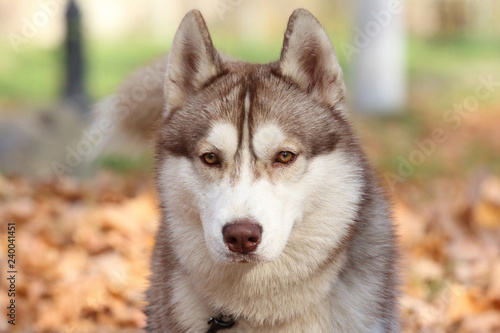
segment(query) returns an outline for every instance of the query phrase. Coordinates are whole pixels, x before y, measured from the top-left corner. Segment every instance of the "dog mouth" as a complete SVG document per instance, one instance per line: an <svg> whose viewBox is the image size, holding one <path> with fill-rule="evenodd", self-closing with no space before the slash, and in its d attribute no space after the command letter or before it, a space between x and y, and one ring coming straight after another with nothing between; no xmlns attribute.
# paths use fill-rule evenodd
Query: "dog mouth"
<svg viewBox="0 0 500 333"><path fill-rule="evenodd" d="M242 260L235 262L238 264L247 264L251 262L245 259L242 259Z"/></svg>
<svg viewBox="0 0 500 333"><path fill-rule="evenodd" d="M254 254L243 254L245 255L239 254L232 254L227 256L227 262L231 264L243 264L260 263L264 262L261 257Z"/></svg>

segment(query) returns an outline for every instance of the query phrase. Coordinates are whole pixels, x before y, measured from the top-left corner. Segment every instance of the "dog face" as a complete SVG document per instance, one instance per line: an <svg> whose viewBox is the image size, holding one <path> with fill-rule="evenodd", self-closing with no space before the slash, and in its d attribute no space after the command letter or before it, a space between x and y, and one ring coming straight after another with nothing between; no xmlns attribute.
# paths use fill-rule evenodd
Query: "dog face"
<svg viewBox="0 0 500 333"><path fill-rule="evenodd" d="M310 216L325 202L339 210L327 210L327 214L344 215L343 207L353 203L359 195L357 186L344 186L349 182L355 182L357 166L349 161L350 130L344 117L342 102L344 91L341 72L332 46L324 30L313 16L305 10L298 10L290 17L280 61L265 65L224 61L214 49L207 29L199 12L193 11L185 16L174 39L169 60L166 86L167 106L157 146L159 190L174 242L188 243L192 246L178 246L186 253L177 255L181 260L192 251L208 251L216 262L267 262L277 259L285 248L295 226L300 225L305 217ZM329 225L328 233L340 240L345 233L346 225ZM329 216L319 216L326 220Z"/></svg>

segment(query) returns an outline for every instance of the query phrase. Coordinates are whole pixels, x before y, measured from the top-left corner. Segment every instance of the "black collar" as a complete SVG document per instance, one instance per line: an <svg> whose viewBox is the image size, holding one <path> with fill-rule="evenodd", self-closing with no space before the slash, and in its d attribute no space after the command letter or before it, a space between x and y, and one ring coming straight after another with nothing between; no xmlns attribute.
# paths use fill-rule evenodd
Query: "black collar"
<svg viewBox="0 0 500 333"><path fill-rule="evenodd" d="M220 313L218 317L214 318L213 316L207 323L211 326L207 332L208 333L215 333L220 330L227 329L233 327L235 323L235 321L231 315L228 316L222 313Z"/></svg>

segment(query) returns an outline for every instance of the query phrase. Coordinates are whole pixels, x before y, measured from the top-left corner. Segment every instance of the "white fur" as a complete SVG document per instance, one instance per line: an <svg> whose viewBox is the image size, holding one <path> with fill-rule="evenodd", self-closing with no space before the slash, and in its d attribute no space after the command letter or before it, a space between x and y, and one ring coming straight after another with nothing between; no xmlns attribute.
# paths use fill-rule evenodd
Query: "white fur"
<svg viewBox="0 0 500 333"><path fill-rule="evenodd" d="M223 157L227 160L231 160L234 156L236 154L238 142L238 134L237 130L233 124L227 123L220 123L213 126L206 140L209 145L215 148L219 151L223 152L224 156ZM206 152L211 152L209 148Z"/></svg>
<svg viewBox="0 0 500 333"><path fill-rule="evenodd" d="M161 196L168 208L168 217L172 224L171 239L178 258L189 274L173 281L174 290L178 290L176 300L183 308L191 306L187 312L192 316L205 318L222 309L229 308L234 315L245 314L249 319L239 321L238 332L242 332L271 318L274 328L268 332L338 332L326 318L333 317L333 313L319 314L326 311L346 311L332 303L332 299L322 299L331 287L331 280L341 265L341 259L320 277L314 271L331 255L327 249L334 249L345 235L355 213L353 209L359 200L361 183L357 177L357 166L348 160L342 152L336 152L309 160L307 174L292 184L271 184L266 179L250 185L246 177L233 187L226 180L222 183L202 186L190 161L184 158L167 157L160 180ZM253 216L263 225L263 239L257 250L259 260L275 260L266 264L220 265L215 262L227 261L229 252L222 240L222 227L227 221L246 214ZM363 314L345 313L346 319L354 318L360 322L353 327L363 327ZM213 311L191 305L210 298ZM357 291L364 294L363 290L353 291L346 287L346 301L353 302ZM277 298L259 299L254 295L275 293ZM230 276L240 279L237 286L231 283ZM225 293L218 289L223 280ZM283 250L287 242L295 245ZM203 251L205 241L210 253ZM291 210L282 217L279 212ZM299 313L307 315L294 320ZM240 297L234 298L234 292L240 293ZM204 191L211 187L209 195ZM295 232L289 234L293 226ZM325 323L317 320L322 317Z"/></svg>
<svg viewBox="0 0 500 333"><path fill-rule="evenodd" d="M258 158L263 160L271 158L275 154L281 150L287 150L291 149L284 144L285 138L284 133L279 129L277 125L273 124L268 124L257 129L254 135L253 140L253 145L256 154Z"/></svg>

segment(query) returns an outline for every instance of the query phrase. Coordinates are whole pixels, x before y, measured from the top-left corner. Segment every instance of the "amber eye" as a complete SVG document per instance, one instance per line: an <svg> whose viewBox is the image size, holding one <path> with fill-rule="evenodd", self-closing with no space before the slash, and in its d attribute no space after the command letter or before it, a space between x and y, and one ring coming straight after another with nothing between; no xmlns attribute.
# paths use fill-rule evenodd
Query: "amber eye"
<svg viewBox="0 0 500 333"><path fill-rule="evenodd" d="M201 158L203 162L209 165L216 165L220 164L220 161L216 154L212 153L206 153L202 155Z"/></svg>
<svg viewBox="0 0 500 333"><path fill-rule="evenodd" d="M277 156L275 162L286 164L291 162L294 160L295 156L296 155L288 151L281 151Z"/></svg>

